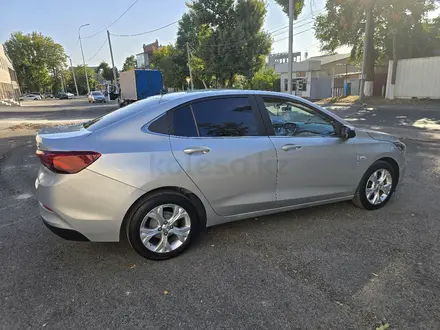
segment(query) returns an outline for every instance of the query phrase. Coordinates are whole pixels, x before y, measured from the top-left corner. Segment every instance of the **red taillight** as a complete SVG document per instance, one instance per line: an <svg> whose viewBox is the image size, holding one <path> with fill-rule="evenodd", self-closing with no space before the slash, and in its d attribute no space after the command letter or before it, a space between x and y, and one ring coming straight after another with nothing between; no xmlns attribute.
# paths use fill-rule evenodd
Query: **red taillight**
<svg viewBox="0 0 440 330"><path fill-rule="evenodd" d="M46 167L52 171L56 173L67 174L73 174L79 172L90 165L98 159L102 155L98 152L86 151L71 151L67 152L55 151L43 151L37 150L37 155L40 159L41 163Z"/></svg>

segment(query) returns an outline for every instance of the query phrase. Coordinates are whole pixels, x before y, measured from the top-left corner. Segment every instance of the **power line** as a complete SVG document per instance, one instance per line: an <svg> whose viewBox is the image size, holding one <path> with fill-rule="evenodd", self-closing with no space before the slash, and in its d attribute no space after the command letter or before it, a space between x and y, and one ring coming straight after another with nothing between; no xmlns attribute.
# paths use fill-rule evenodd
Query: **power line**
<svg viewBox="0 0 440 330"><path fill-rule="evenodd" d="M293 36L299 35L308 31L314 28L312 27L310 28L309 28L300 32L293 34ZM282 41L288 39L288 37L287 37L274 41L274 43L277 42Z"/></svg>
<svg viewBox="0 0 440 330"><path fill-rule="evenodd" d="M87 60L86 62L90 62L92 59L96 57L96 56L101 50L108 41L107 37L105 40L99 48L92 57Z"/></svg>
<svg viewBox="0 0 440 330"><path fill-rule="evenodd" d="M322 12L326 10L325 6L324 8L321 9L312 14L294 22L294 27L300 27L296 25L306 20L313 19L318 15L322 13ZM289 25L285 25L285 26L278 28L274 30L267 32L270 33L270 34L284 29L288 28Z"/></svg>
<svg viewBox="0 0 440 330"><path fill-rule="evenodd" d="M301 27L308 25L312 23L314 23L313 19L312 21L305 23L302 24L294 27L298 28ZM289 31L282 31L284 32L279 32L275 34L272 34L273 37L276 36L283 34Z"/></svg>
<svg viewBox="0 0 440 330"><path fill-rule="evenodd" d="M234 43L228 43L209 45L202 45L198 48L200 49L212 47L224 46L226 46L222 48L231 48L240 46L252 41L254 39L250 39L246 40L242 40L238 42ZM298 27L301 27L307 25L311 23L313 23L313 20L312 22L304 23L300 25L296 26ZM300 34L306 31L313 29L313 27L311 27L301 32L294 34L295 35ZM273 42L277 42L281 40L287 39L288 38L283 38L285 39L281 39ZM275 36L279 34L276 34L272 36ZM195 52L194 48L193 51Z"/></svg>
<svg viewBox="0 0 440 330"><path fill-rule="evenodd" d="M123 37L133 37L142 35L158 31L165 28L175 24L179 22L181 20L177 20L162 26L148 31L132 34L115 34L111 33L112 36ZM312 18L320 13L326 9L324 8L321 9L315 13L309 16L296 21L294 26L296 26L296 24L309 19ZM288 25L277 29L269 32L269 33L273 33L279 31L288 27ZM311 22L307 23L310 24Z"/></svg>
<svg viewBox="0 0 440 330"><path fill-rule="evenodd" d="M111 34L112 36L123 37L132 37L146 34L158 31L159 30L163 29L172 25L175 24L181 20L177 20L177 21L172 22L168 24L155 29L139 33L133 34Z"/></svg>
<svg viewBox="0 0 440 330"><path fill-rule="evenodd" d="M81 39L90 38L91 38L105 31L111 26L114 24L128 12L139 0L135 0L119 17L107 26L98 32L89 36L84 37Z"/></svg>

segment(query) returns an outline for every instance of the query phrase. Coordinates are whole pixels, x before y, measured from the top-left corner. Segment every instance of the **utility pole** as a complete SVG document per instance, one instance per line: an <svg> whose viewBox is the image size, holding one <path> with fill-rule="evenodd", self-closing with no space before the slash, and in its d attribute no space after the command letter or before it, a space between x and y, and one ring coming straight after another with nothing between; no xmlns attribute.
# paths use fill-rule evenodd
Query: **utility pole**
<svg viewBox="0 0 440 330"><path fill-rule="evenodd" d="M366 77L367 55L368 51L370 48L369 42L370 43L369 33L373 19L373 15L372 8L367 8L366 11L366 21L365 28L364 43L363 54L362 69L360 85L360 101L363 101L365 97L364 93L364 89Z"/></svg>
<svg viewBox="0 0 440 330"><path fill-rule="evenodd" d="M71 70L75 86L77 96L79 96L78 88L75 75L73 66L72 61L70 56L66 56L69 58Z"/></svg>
<svg viewBox="0 0 440 330"><path fill-rule="evenodd" d="M62 69L60 72L60 74L61 86L63 94L65 92L66 92L64 84L63 73Z"/></svg>
<svg viewBox="0 0 440 330"><path fill-rule="evenodd" d="M289 0L289 34L288 41L289 39L288 52L288 93L292 95L292 81L293 75L292 77L293 63L293 16L294 0Z"/></svg>
<svg viewBox="0 0 440 330"><path fill-rule="evenodd" d="M115 67L113 54L109 30L107 30L108 41L111 58L112 64L113 77L114 79L115 92L119 94L119 88L117 80L116 67Z"/></svg>
<svg viewBox="0 0 440 330"><path fill-rule="evenodd" d="M193 79L192 74L192 70L190 62L190 54L189 49L189 45L188 41L186 45L187 47L187 53L188 61L188 65L190 76L191 90L194 90Z"/></svg>
<svg viewBox="0 0 440 330"><path fill-rule="evenodd" d="M79 39L82 56L85 73L86 81L87 84L88 94L90 94L90 89L89 82L88 78L87 69L84 56L82 44L80 33L80 29L83 27L91 25L89 24L84 24L80 26L78 30L78 37Z"/></svg>

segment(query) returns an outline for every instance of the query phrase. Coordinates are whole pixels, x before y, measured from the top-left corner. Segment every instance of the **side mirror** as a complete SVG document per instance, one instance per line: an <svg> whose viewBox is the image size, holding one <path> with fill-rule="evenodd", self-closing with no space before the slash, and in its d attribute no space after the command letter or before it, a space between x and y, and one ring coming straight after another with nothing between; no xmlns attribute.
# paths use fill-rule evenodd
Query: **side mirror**
<svg viewBox="0 0 440 330"><path fill-rule="evenodd" d="M341 129L340 136L345 139L347 139L354 138L356 135L355 130L349 127L344 125Z"/></svg>

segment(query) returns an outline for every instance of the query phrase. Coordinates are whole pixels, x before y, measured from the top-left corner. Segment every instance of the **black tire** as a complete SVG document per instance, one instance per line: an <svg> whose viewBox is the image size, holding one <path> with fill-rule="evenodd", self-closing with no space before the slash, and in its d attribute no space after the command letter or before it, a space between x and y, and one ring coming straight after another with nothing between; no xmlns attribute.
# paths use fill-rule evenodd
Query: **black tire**
<svg viewBox="0 0 440 330"><path fill-rule="evenodd" d="M396 174L392 166L388 162L384 161L377 161L371 165L365 173L362 178L357 189L356 194L352 202L357 206L364 209L371 210L376 210L386 205L392 196L398 183ZM385 169L391 174L392 180L392 187L390 192L386 199L379 204L375 205L369 202L365 191L368 180L372 174L376 171L381 169Z"/></svg>
<svg viewBox="0 0 440 330"><path fill-rule="evenodd" d="M136 252L147 259L156 260L164 260L172 258L182 253L196 238L199 234L201 229L201 224L196 208L188 198L181 194L171 191L165 191L150 196L139 204L131 213L128 220L126 230L129 243ZM154 208L163 204L175 204L184 208L187 212L191 220L191 229L186 240L185 240L181 246L170 252L166 252L160 253L149 250L142 242L140 236L140 228L143 218Z"/></svg>

